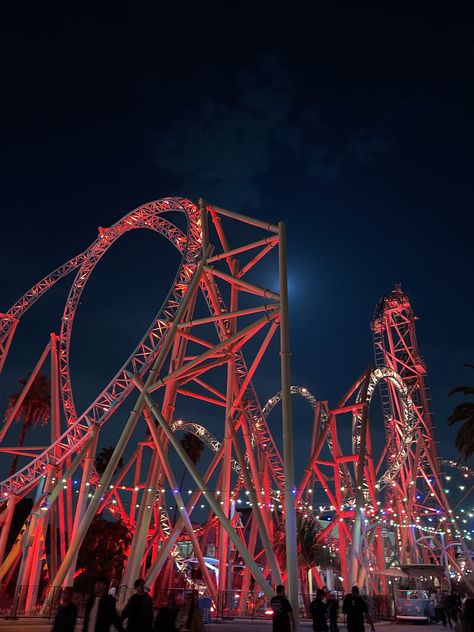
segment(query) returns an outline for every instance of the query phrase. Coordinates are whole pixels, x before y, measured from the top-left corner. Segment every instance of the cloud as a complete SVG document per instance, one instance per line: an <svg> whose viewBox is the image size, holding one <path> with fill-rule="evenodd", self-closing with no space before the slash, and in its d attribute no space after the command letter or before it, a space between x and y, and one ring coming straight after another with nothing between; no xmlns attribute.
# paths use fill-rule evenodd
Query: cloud
<svg viewBox="0 0 474 632"><path fill-rule="evenodd" d="M360 164L371 162L378 154L388 151L393 145L394 141L388 138L379 135L366 128L361 128L355 135L353 139L348 142L347 149L348 155L353 154L357 162Z"/></svg>
<svg viewBox="0 0 474 632"><path fill-rule="evenodd" d="M321 106L317 103L306 103L302 107L298 102L297 87L291 78L286 64L276 56L266 55L258 58L247 72L240 72L226 78L227 84L219 94L211 81L202 91L207 95L176 112L170 124L156 132L156 162L159 167L175 175L184 194L194 197L202 196L232 207L257 206L261 203L265 179L278 165L298 163L300 177L309 181L326 182L338 177L345 165L351 161L360 164L369 162L377 154L388 150L390 144L381 136L366 128L350 131L336 144L331 137L331 129L325 124Z"/></svg>

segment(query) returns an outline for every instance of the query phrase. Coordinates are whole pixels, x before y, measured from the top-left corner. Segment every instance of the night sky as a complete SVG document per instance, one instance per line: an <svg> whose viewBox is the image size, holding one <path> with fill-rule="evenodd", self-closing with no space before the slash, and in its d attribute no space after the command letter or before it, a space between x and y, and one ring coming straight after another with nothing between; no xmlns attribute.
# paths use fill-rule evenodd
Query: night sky
<svg viewBox="0 0 474 632"><path fill-rule="evenodd" d="M445 13L421 12L391 13L386 7L306 13L304 8L287 13L226 4L226 14L183 2L175 8L125 13L56 15L26 12L3 20L2 215L0 310L5 310L37 280L87 246L97 236L97 226L109 226L138 204L169 195L206 199L222 206L274 222L285 220L289 237L290 304L293 381L333 404L373 358L370 322L377 300L400 281L419 316L418 340L428 368L435 420L444 456L455 456L453 433L445 422L456 401L447 394L453 386L473 379L462 363L474 361L473 229L474 55L473 16L444 6ZM85 406L120 366L146 329L175 273L178 256L157 236L139 233L125 236L105 257L86 290L74 329L73 358L76 399ZM2 403L15 388L15 379L29 372L52 330L57 330L67 290L67 282L41 301L25 318L0 385ZM278 389L278 365L256 384L263 402ZM306 443L311 420L298 421L304 410L295 405L297 451Z"/></svg>

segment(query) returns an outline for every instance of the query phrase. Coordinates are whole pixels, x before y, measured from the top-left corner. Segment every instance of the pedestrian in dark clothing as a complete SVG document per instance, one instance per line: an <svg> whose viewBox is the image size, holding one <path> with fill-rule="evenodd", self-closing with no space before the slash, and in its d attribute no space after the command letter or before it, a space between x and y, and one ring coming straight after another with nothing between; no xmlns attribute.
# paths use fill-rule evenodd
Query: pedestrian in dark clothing
<svg viewBox="0 0 474 632"><path fill-rule="evenodd" d="M460 626L461 632L474 632L474 598L468 598L464 601L460 615Z"/></svg>
<svg viewBox="0 0 474 632"><path fill-rule="evenodd" d="M447 621L449 617L449 596L446 590L442 590L444 591L441 591L441 602L444 615L444 620ZM445 625L445 623L442 624Z"/></svg>
<svg viewBox="0 0 474 632"><path fill-rule="evenodd" d="M294 622L292 608L290 602L285 596L285 590L283 585L278 585L276 589L276 595L270 600L270 604L273 611L272 621L273 625L272 632L292 632L294 629Z"/></svg>
<svg viewBox="0 0 474 632"><path fill-rule="evenodd" d="M94 585L94 593L86 600L83 628L83 632L110 632L111 625L115 626L117 632L124 632L121 622L116 609L116 599L107 593L108 583L108 578L101 576L96 578Z"/></svg>
<svg viewBox="0 0 474 632"><path fill-rule="evenodd" d="M443 626L446 626L446 622L447 622L446 618L445 607L444 601L442 593L437 589L434 594L432 599L435 613L435 618L436 622L442 621Z"/></svg>
<svg viewBox="0 0 474 632"><path fill-rule="evenodd" d="M324 595L324 591L318 588L315 599L311 602L310 607L310 613L312 617L313 621L313 631L318 632L328 632L327 615L327 606L323 599Z"/></svg>
<svg viewBox="0 0 474 632"><path fill-rule="evenodd" d="M346 595L343 602L342 612L346 614L347 632L365 632L364 615L371 627L372 632L376 632L368 609L367 602L360 596L358 587L354 586L352 589L351 594Z"/></svg>
<svg viewBox="0 0 474 632"><path fill-rule="evenodd" d="M461 613L462 603L460 596L453 590L447 598L446 604L447 608L447 615L449 626L451 627L458 622L460 611Z"/></svg>
<svg viewBox="0 0 474 632"><path fill-rule="evenodd" d="M338 627L337 620L339 607L339 603L334 593L330 593L329 598L326 603L328 611L329 617L329 628L330 632L338 632Z"/></svg>
<svg viewBox="0 0 474 632"><path fill-rule="evenodd" d="M179 608L176 619L175 625L175 629L181 632L204 632L205 630L202 615L196 603L196 595L193 593L187 593L183 606Z"/></svg>
<svg viewBox="0 0 474 632"><path fill-rule="evenodd" d="M137 579L134 583L134 587L136 591L130 598L121 614L120 619L122 623L127 619L127 624L126 628L127 632L151 632L153 623L153 605L151 597L145 591L145 583L143 579Z"/></svg>
<svg viewBox="0 0 474 632"><path fill-rule="evenodd" d="M74 632L77 615L77 608L73 601L73 590L71 586L64 589L62 597L62 603L58 609L53 623L52 632Z"/></svg>
<svg viewBox="0 0 474 632"><path fill-rule="evenodd" d="M175 624L178 610L174 596L171 592L167 598L167 604L159 609L153 628L154 632L175 632Z"/></svg>

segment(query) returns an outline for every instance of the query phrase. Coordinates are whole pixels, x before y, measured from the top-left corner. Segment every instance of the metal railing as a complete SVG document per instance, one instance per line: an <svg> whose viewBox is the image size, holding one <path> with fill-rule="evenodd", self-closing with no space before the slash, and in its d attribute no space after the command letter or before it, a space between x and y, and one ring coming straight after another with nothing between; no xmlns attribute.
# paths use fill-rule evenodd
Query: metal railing
<svg viewBox="0 0 474 632"><path fill-rule="evenodd" d="M57 587L25 585L20 587L14 595L3 592L0 596L0 618L13 619L21 617L30 618L36 617L53 618L61 601L62 589ZM231 619L271 619L272 613L269 601L265 595L256 591L248 591L244 594L242 590L219 591L217 602L212 601L211 612L212 618ZM394 618L393 597L389 595L375 595L365 597L373 619L377 621L384 620L390 620ZM165 590L154 590L152 595L155 613L166 604L169 595L173 595L174 601L178 607L184 603L185 596L190 592L189 588L172 588ZM89 595L84 593L74 592L73 599L78 611L78 617L83 617L86 601ZM122 603L135 591L132 587L120 586L117 591L115 598ZM301 618L306 618L303 597L299 594L299 610ZM53 599L49 600L50 605L47 612L43 612L43 605L49 595L50 591L54 591ZM209 597L202 586L197 585L195 591L196 597L202 596ZM344 622L345 618L342 612L342 597L339 601L338 621ZM27 608L26 604L33 601L32 596L36 597L36 604ZM310 602L314 596L309 595Z"/></svg>

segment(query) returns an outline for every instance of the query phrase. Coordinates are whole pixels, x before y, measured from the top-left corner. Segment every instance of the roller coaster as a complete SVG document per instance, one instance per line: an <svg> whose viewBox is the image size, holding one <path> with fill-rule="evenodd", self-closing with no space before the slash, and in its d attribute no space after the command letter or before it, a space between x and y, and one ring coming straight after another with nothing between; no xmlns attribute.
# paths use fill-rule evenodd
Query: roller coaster
<svg viewBox="0 0 474 632"><path fill-rule="evenodd" d="M120 584L130 587L140 574L153 590L173 568L190 582L187 564L178 543L188 541L202 577L203 590L216 601L233 587L228 568L233 550L243 562L242 592L255 584L269 597L273 585L287 580L291 599L298 599L297 523L304 516L318 521L318 540L337 560L344 590L356 583L375 593L386 592L384 571L391 565L438 564L451 576L469 581L473 566L472 553L442 485L443 470L458 464L439 460L426 383L426 370L417 345L414 314L407 296L399 286L379 301L372 321L374 365L363 371L333 407L303 387L290 385L284 224L272 224L206 203L167 197L134 209L109 228L99 228L98 238L85 250L40 280L0 317L0 371L4 368L11 346L21 334L21 319L34 304L65 276L73 276L57 335L52 333L13 407L9 408L0 429L1 453L18 455L21 467L0 483L0 584L15 583L16 612L28 611L37 604L45 609L55 591L38 592L42 582L52 589L71 585L77 573L78 554L94 518L105 511L128 526L133 535ZM136 229L153 231L176 247L181 260L168 295L129 358L85 410L77 411L70 368L71 340L76 313L84 289L98 262L121 236ZM48 446L19 446L14 419L44 365L48 365L51 380L49 432ZM301 397L308 403L313 426L308 438L310 457L300 481L294 481L291 397ZM264 360L282 364L279 391L263 405L256 389L258 371ZM95 460L103 429L119 424L120 434L104 472L96 471ZM195 435L211 453L204 472L191 460L179 439L183 432ZM17 502L29 495L34 505L12 547L6 546ZM268 421L272 411L281 401L283 408L283 457ZM374 393L381 399L385 439L384 446L374 436ZM176 459L183 463L194 484L186 499L176 480ZM268 289L261 286L259 268L270 265L278 269L279 287ZM276 554L275 533L283 525L286 535L286 557ZM219 416L222 431L217 439L200 421ZM217 552L218 573L212 573L205 559L210 541ZM208 518L200 524L192 521L200 502L209 509ZM179 411L192 409L193 402L199 402L199 419L184 419ZM310 570L317 585L324 583L318 566ZM176 521L169 516L172 506L180 514ZM125 420L117 414L125 408L130 411ZM115 473L121 459L126 459L119 475ZM464 475L471 480L472 473L467 467Z"/></svg>

